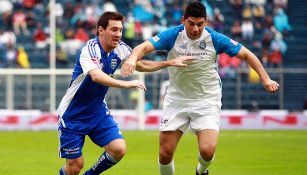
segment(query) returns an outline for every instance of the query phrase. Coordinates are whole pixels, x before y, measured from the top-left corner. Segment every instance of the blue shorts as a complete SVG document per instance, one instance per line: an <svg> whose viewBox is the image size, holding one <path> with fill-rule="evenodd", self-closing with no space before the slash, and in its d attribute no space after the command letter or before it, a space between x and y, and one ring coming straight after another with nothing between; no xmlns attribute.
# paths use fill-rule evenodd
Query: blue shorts
<svg viewBox="0 0 307 175"><path fill-rule="evenodd" d="M103 116L101 120L89 122L79 122L73 121L73 128L64 127L60 124L58 129L60 145L59 146L59 155L61 158L74 159L80 157L82 154L82 150L84 143L86 134L91 140L100 147L103 147L108 144L112 141L116 139L123 139L122 133L119 129L117 124L111 115L106 115L108 116ZM66 126L72 126L68 122ZM81 130L76 128L80 125Z"/></svg>

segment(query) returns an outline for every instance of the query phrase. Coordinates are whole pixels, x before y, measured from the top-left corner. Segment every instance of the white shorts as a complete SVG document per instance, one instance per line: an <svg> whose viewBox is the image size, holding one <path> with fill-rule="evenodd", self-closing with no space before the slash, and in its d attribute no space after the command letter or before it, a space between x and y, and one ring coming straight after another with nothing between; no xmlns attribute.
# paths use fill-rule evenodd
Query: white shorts
<svg viewBox="0 0 307 175"><path fill-rule="evenodd" d="M163 109L163 113L160 126L160 131L171 131L180 130L184 132L189 128L194 132L205 129L211 129L219 131L220 121L220 117L221 105L217 104L209 104L205 101L199 101L197 102L172 100L165 98Z"/></svg>

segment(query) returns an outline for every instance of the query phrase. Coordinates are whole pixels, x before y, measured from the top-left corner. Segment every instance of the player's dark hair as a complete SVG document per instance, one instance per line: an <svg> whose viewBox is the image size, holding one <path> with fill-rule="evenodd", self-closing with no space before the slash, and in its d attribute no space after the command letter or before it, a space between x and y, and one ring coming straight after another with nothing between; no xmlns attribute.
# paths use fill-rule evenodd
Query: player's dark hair
<svg viewBox="0 0 307 175"><path fill-rule="evenodd" d="M187 19L189 17L196 17L196 18L200 17L204 17L205 19L207 18L206 9L206 8L202 3L198 2L192 2L194 3L190 3L186 8L184 14L184 19Z"/></svg>
<svg viewBox="0 0 307 175"><path fill-rule="evenodd" d="M114 20L123 22L124 18L123 15L117 12L111 12L110 11L103 13L99 18L97 24L96 30L97 30L96 34L98 35L98 29L100 26L104 29L106 29L109 23L109 20Z"/></svg>

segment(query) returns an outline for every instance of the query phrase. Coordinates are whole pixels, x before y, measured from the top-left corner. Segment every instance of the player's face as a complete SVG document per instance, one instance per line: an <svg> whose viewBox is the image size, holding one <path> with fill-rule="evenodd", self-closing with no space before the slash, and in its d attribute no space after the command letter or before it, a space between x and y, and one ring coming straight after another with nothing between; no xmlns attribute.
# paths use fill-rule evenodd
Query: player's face
<svg viewBox="0 0 307 175"><path fill-rule="evenodd" d="M203 30L206 24L206 22L205 18L201 17L189 17L186 19L183 18L182 21L183 25L185 26L186 32L189 38L193 40L193 39L197 39L201 37Z"/></svg>
<svg viewBox="0 0 307 175"><path fill-rule="evenodd" d="M99 36L100 36L103 43L102 46L103 44L104 50L105 48L107 52L108 51L114 49L118 45L120 40L122 36L122 34L123 26L121 21L113 20L109 20L109 22L107 27L105 30L101 27L100 29L99 27Z"/></svg>

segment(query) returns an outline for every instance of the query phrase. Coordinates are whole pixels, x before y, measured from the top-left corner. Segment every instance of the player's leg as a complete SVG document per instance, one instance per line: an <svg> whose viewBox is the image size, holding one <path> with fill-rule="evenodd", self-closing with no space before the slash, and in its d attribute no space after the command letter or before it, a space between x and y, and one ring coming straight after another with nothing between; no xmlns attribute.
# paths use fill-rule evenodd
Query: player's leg
<svg viewBox="0 0 307 175"><path fill-rule="evenodd" d="M196 133L198 140L198 144L199 152L198 159L197 172L200 174L205 173L210 165L214 159L215 152L218 141L218 138L219 132L215 130L211 129L206 129L198 131Z"/></svg>
<svg viewBox="0 0 307 175"><path fill-rule="evenodd" d="M116 124L113 120L113 117L107 117L106 115L106 119L99 124L98 124L94 127L96 127L95 131L88 135L97 146L104 147L105 150L94 165L88 170L86 171L84 175L98 175L103 172L110 168L116 164L122 159L126 152L126 144L120 131Z"/></svg>
<svg viewBox="0 0 307 175"><path fill-rule="evenodd" d="M160 175L173 175L174 173L174 167L173 156L176 149L178 143L183 133L182 131L178 130L174 131L161 131L160 134L160 138L159 157L159 167Z"/></svg>
<svg viewBox="0 0 307 175"><path fill-rule="evenodd" d="M159 167L160 175L174 175L174 165L173 156L176 149L178 143L185 130L189 127L189 122L190 120L187 113L188 107L185 103L173 99L165 98L163 104L163 115L161 120L160 131L160 136L159 159Z"/></svg>
<svg viewBox="0 0 307 175"><path fill-rule="evenodd" d="M116 164L122 159L125 154L126 150L126 144L124 139L116 139L105 146L105 150L98 160L89 170L84 173L84 175L98 175L106 170L110 168Z"/></svg>
<svg viewBox="0 0 307 175"><path fill-rule="evenodd" d="M80 134L81 133L74 133L73 131L63 130L59 129L59 133L60 147L59 153L61 158L66 158L66 164L60 169L59 174L62 175L78 175L81 170L83 167L84 163L82 155L82 149L84 144L84 140L85 136Z"/></svg>
<svg viewBox="0 0 307 175"><path fill-rule="evenodd" d="M59 174L60 175L78 175L83 167L84 163L83 157L81 155L81 157L74 159L66 159L66 164L60 169Z"/></svg>

